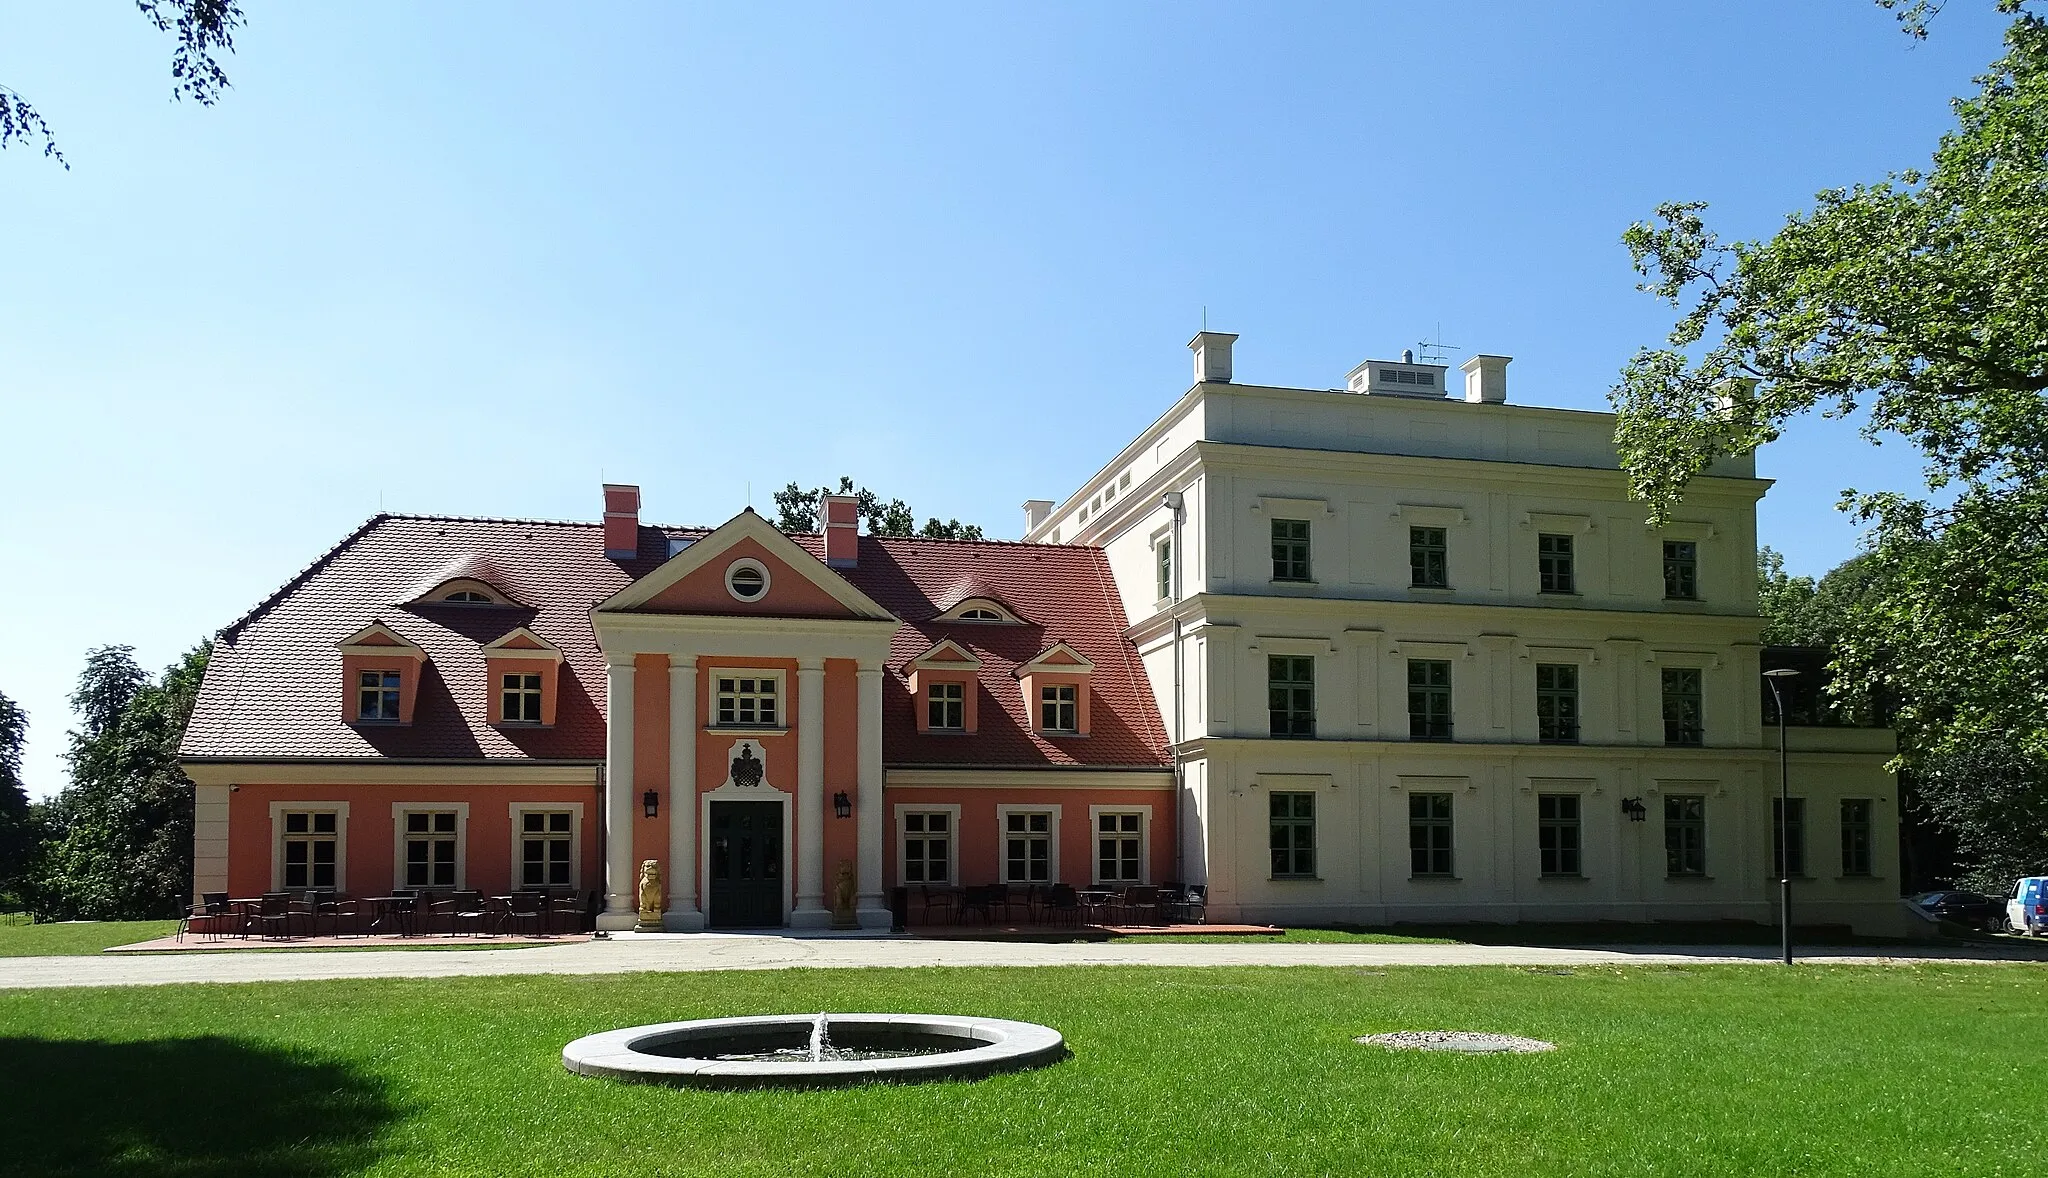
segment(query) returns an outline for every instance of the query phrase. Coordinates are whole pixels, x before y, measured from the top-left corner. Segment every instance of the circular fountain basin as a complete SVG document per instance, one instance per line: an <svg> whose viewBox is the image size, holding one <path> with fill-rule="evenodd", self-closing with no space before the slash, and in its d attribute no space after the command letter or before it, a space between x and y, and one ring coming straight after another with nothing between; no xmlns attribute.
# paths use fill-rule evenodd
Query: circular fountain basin
<svg viewBox="0 0 2048 1178"><path fill-rule="evenodd" d="M807 1051L818 1016L809 1014L721 1018L654 1024L598 1033L571 1042L563 1050L564 1066L581 1074L628 1081L704 1088L817 1087L876 1082L913 1082L941 1079L969 1079L1051 1063L1066 1055L1062 1034L1050 1027L1017 1021L952 1016L866 1013L829 1015L827 1021L834 1057L812 1059Z"/></svg>

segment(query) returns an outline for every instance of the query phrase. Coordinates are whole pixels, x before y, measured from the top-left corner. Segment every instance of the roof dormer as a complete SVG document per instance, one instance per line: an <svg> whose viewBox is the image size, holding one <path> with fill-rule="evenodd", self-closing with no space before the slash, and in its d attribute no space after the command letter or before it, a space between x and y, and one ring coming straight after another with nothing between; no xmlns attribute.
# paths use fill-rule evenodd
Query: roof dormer
<svg viewBox="0 0 2048 1178"><path fill-rule="evenodd" d="M1015 674L1021 683L1024 700L1031 713L1029 720L1032 731L1051 737L1085 736L1089 733L1091 702L1090 678L1096 665L1064 642L1055 642L1016 668Z"/></svg>
<svg viewBox="0 0 2048 1178"><path fill-rule="evenodd" d="M1004 624L1021 624L1022 620L1000 602L988 597L968 597L937 616L936 620Z"/></svg>
<svg viewBox="0 0 2048 1178"><path fill-rule="evenodd" d="M521 625L482 648L488 680L487 691L491 724L504 727L550 726L555 723L563 651L557 646Z"/></svg>
<svg viewBox="0 0 2048 1178"><path fill-rule="evenodd" d="M982 661L965 647L951 639L943 639L907 664L909 686L913 696L917 728L920 733L947 733L970 734L978 729L979 673Z"/></svg>
<svg viewBox="0 0 2048 1178"><path fill-rule="evenodd" d="M410 605L435 604L490 606L523 606L513 580L489 557L478 554L466 554L450 562L415 584L404 601Z"/></svg>
<svg viewBox="0 0 2048 1178"><path fill-rule="evenodd" d="M336 643L342 657L344 688L342 712L345 723L372 725L406 725L412 722L421 669L427 658L425 651L381 622L375 622Z"/></svg>

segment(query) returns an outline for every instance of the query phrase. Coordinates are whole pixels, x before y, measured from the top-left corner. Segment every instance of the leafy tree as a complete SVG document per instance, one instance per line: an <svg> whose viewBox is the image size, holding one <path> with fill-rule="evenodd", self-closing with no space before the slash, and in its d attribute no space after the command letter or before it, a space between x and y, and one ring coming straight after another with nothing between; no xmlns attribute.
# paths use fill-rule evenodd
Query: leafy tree
<svg viewBox="0 0 2048 1178"><path fill-rule="evenodd" d="M983 531L978 525L964 524L955 518L943 521L929 516L921 528L916 528L914 512L902 499L892 499L885 503L872 491L864 488L856 492L851 477L841 476L836 494L856 494L858 517L867 522L870 535L975 540L984 539ZM827 493L823 488L805 490L793 482L774 496L777 512L776 527L786 533L807 533L815 530L817 513L822 496Z"/></svg>
<svg viewBox="0 0 2048 1178"><path fill-rule="evenodd" d="M136 7L159 32L175 32L178 42L172 57L173 99L191 98L203 105L212 105L230 83L215 54L233 52L232 34L245 20L236 0L136 0ZM28 147L40 140L45 156L70 169L44 117L16 91L0 85L0 150L17 143Z"/></svg>
<svg viewBox="0 0 2048 1178"><path fill-rule="evenodd" d="M1834 629L1836 697L1893 700L1904 769L1913 770L1931 811L1953 826L1979 874L2048 869L2048 826L2037 817L2048 796L2048 416L2048 25L2021 0L1999 0L2012 17L2004 55L1981 80L1977 95L1954 103L1956 120L1925 170L1904 170L1879 183L1826 191L1768 240L1724 244L1705 224L1700 203L1668 203L1623 235L1647 290L1682 311L1664 347L1640 350L1611 394L1619 412L1616 440L1635 492L1659 518L1718 457L1751 451L1810 411L1834 418L1867 408L1866 438L1896 433L1922 451L1928 489L1945 493L1946 506L1904 495L1845 492L1842 506L1872 528L1853 608L1830 610L1816 587L1812 613ZM1902 9L1915 36L1939 5L1916 3Z"/></svg>
<svg viewBox="0 0 2048 1178"><path fill-rule="evenodd" d="M20 772L28 719L26 711L5 695L0 693L0 911L17 910L23 903L23 877L35 845L33 817Z"/></svg>
<svg viewBox="0 0 2048 1178"><path fill-rule="evenodd" d="M203 643L167 669L159 682L152 682L134 662L132 647L112 646L93 650L71 701L82 722L70 735L71 784L50 806L50 830L34 892L38 914L52 918L135 919L176 915L190 887L194 788L175 760L205 669L211 643Z"/></svg>

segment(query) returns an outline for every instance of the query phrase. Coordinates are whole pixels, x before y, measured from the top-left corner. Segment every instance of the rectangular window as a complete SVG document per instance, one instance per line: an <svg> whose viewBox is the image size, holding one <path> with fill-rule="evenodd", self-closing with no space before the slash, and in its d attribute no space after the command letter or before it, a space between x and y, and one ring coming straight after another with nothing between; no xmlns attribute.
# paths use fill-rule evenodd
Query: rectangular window
<svg viewBox="0 0 2048 1178"><path fill-rule="evenodd" d="M400 672L394 671L366 671L359 672L359 719L370 721L395 721L399 719Z"/></svg>
<svg viewBox="0 0 2048 1178"><path fill-rule="evenodd" d="M1447 877L1453 874L1453 836L1452 813L1453 799L1450 793L1410 793L1409 797L1410 827L1411 874L1415 876L1434 876Z"/></svg>
<svg viewBox="0 0 2048 1178"><path fill-rule="evenodd" d="M1284 582L1305 582L1311 580L1310 547L1310 522L1303 520L1274 519L1271 523L1273 570L1273 580Z"/></svg>
<svg viewBox="0 0 2048 1178"><path fill-rule="evenodd" d="M902 874L906 884L929 884L948 885L951 881L950 860L951 856L952 816L949 811L907 812L903 814Z"/></svg>
<svg viewBox="0 0 2048 1178"><path fill-rule="evenodd" d="M1540 743L1577 743L1579 739L1579 707L1577 666L1573 664L1536 664L1537 712Z"/></svg>
<svg viewBox="0 0 2048 1178"><path fill-rule="evenodd" d="M1408 707L1410 718L1410 739L1418 741L1451 741L1453 734L1451 703L1451 665L1450 661L1410 659L1408 663Z"/></svg>
<svg viewBox="0 0 2048 1178"><path fill-rule="evenodd" d="M458 844L457 835L458 817L455 811L410 811L405 814L402 854L404 886L411 888L454 888L459 877L457 856Z"/></svg>
<svg viewBox="0 0 2048 1178"><path fill-rule="evenodd" d="M1071 733L1078 731L1077 688L1073 685L1044 686L1041 690L1041 728L1046 731Z"/></svg>
<svg viewBox="0 0 2048 1178"><path fill-rule="evenodd" d="M1170 537L1163 537L1155 544L1155 575L1158 600L1169 600L1173 595L1173 560L1172 541Z"/></svg>
<svg viewBox="0 0 2048 1178"><path fill-rule="evenodd" d="M1872 861L1872 801L1868 799L1847 798L1840 801L1840 813L1842 864L1841 875L1848 877L1867 877L1873 874Z"/></svg>
<svg viewBox="0 0 2048 1178"><path fill-rule="evenodd" d="M927 688L928 718L928 728L936 730L964 730L964 683L931 683Z"/></svg>
<svg viewBox="0 0 2048 1178"><path fill-rule="evenodd" d="M1576 877L1582 875L1581 854L1580 796L1576 795L1538 795L1540 869L1543 875Z"/></svg>
<svg viewBox="0 0 2048 1178"><path fill-rule="evenodd" d="M1268 656L1269 730L1271 736L1279 738L1312 738L1315 734L1314 697L1314 658L1305 656Z"/></svg>
<svg viewBox="0 0 2048 1178"><path fill-rule="evenodd" d="M1010 812L1005 815L1005 883L1043 883L1051 881L1050 855L1051 843L1050 831L1051 813L1042 811Z"/></svg>
<svg viewBox="0 0 2048 1178"><path fill-rule="evenodd" d="M502 676L501 720L507 723L539 723L541 719L541 675L537 673L511 673Z"/></svg>
<svg viewBox="0 0 2048 1178"><path fill-rule="evenodd" d="M1315 878L1316 871L1315 794L1305 792L1273 792L1269 798L1271 866L1272 878Z"/></svg>
<svg viewBox="0 0 2048 1178"><path fill-rule="evenodd" d="M1696 668L1667 668L1661 670L1662 712L1665 744L1676 746L1700 746L1703 742L1702 704L1702 671Z"/></svg>
<svg viewBox="0 0 2048 1178"><path fill-rule="evenodd" d="M1574 537L1568 534L1540 534L1538 538L1540 589L1542 593L1575 594L1574 563Z"/></svg>
<svg viewBox="0 0 2048 1178"><path fill-rule="evenodd" d="M1676 877L1705 875L1705 797L1696 795L1667 795L1664 800L1667 875Z"/></svg>
<svg viewBox="0 0 2048 1178"><path fill-rule="evenodd" d="M1411 586L1423 588L1447 588L1447 534L1445 528L1425 527L1410 527Z"/></svg>
<svg viewBox="0 0 2048 1178"><path fill-rule="evenodd" d="M1698 600L1697 565L1697 544L1691 541L1665 541L1662 546L1663 558L1664 595L1668 600Z"/></svg>
<svg viewBox="0 0 2048 1178"><path fill-rule="evenodd" d="M780 678L770 675L720 674L715 681L716 724L720 726L749 727L780 727L779 693Z"/></svg>
<svg viewBox="0 0 2048 1178"><path fill-rule="evenodd" d="M283 861L282 886L287 889L332 889L336 887L337 813L329 811L283 813L283 840L281 850Z"/></svg>
<svg viewBox="0 0 2048 1178"><path fill-rule="evenodd" d="M518 887L524 889L575 887L577 882L574 877L574 816L572 812L528 810L520 813L520 855Z"/></svg>
<svg viewBox="0 0 2048 1178"><path fill-rule="evenodd" d="M1139 812L1105 812L1097 815L1097 883L1142 883L1143 869L1143 814Z"/></svg>
<svg viewBox="0 0 2048 1178"><path fill-rule="evenodd" d="M1790 875L1796 877L1805 877L1804 799L1796 797L1790 799L1772 798L1772 860L1774 876Z"/></svg>

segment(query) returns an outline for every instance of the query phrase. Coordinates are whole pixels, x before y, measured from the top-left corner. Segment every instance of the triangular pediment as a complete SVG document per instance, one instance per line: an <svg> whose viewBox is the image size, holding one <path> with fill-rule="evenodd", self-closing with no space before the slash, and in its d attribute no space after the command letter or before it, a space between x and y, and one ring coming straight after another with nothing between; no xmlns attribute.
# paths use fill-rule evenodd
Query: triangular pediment
<svg viewBox="0 0 2048 1178"><path fill-rule="evenodd" d="M482 652L486 658L505 658L546 659L559 662L564 658L560 648L521 625L483 647Z"/></svg>
<svg viewBox="0 0 2048 1178"><path fill-rule="evenodd" d="M596 612L694 613L837 618L894 621L895 616L750 509L687 546L652 571L596 606ZM741 591L756 584L763 585L757 597L746 597Z"/></svg>
<svg viewBox="0 0 2048 1178"><path fill-rule="evenodd" d="M1063 642L1055 642L1018 667L1016 673L1021 676L1037 672L1089 673L1095 670L1095 664Z"/></svg>
<svg viewBox="0 0 2048 1178"><path fill-rule="evenodd" d="M380 622L373 623L340 640L336 645L344 655L388 655L407 656L423 660L427 656L420 647Z"/></svg>
<svg viewBox="0 0 2048 1178"><path fill-rule="evenodd" d="M913 669L977 670L981 667L981 660L952 639L943 639L910 662L909 666Z"/></svg>

